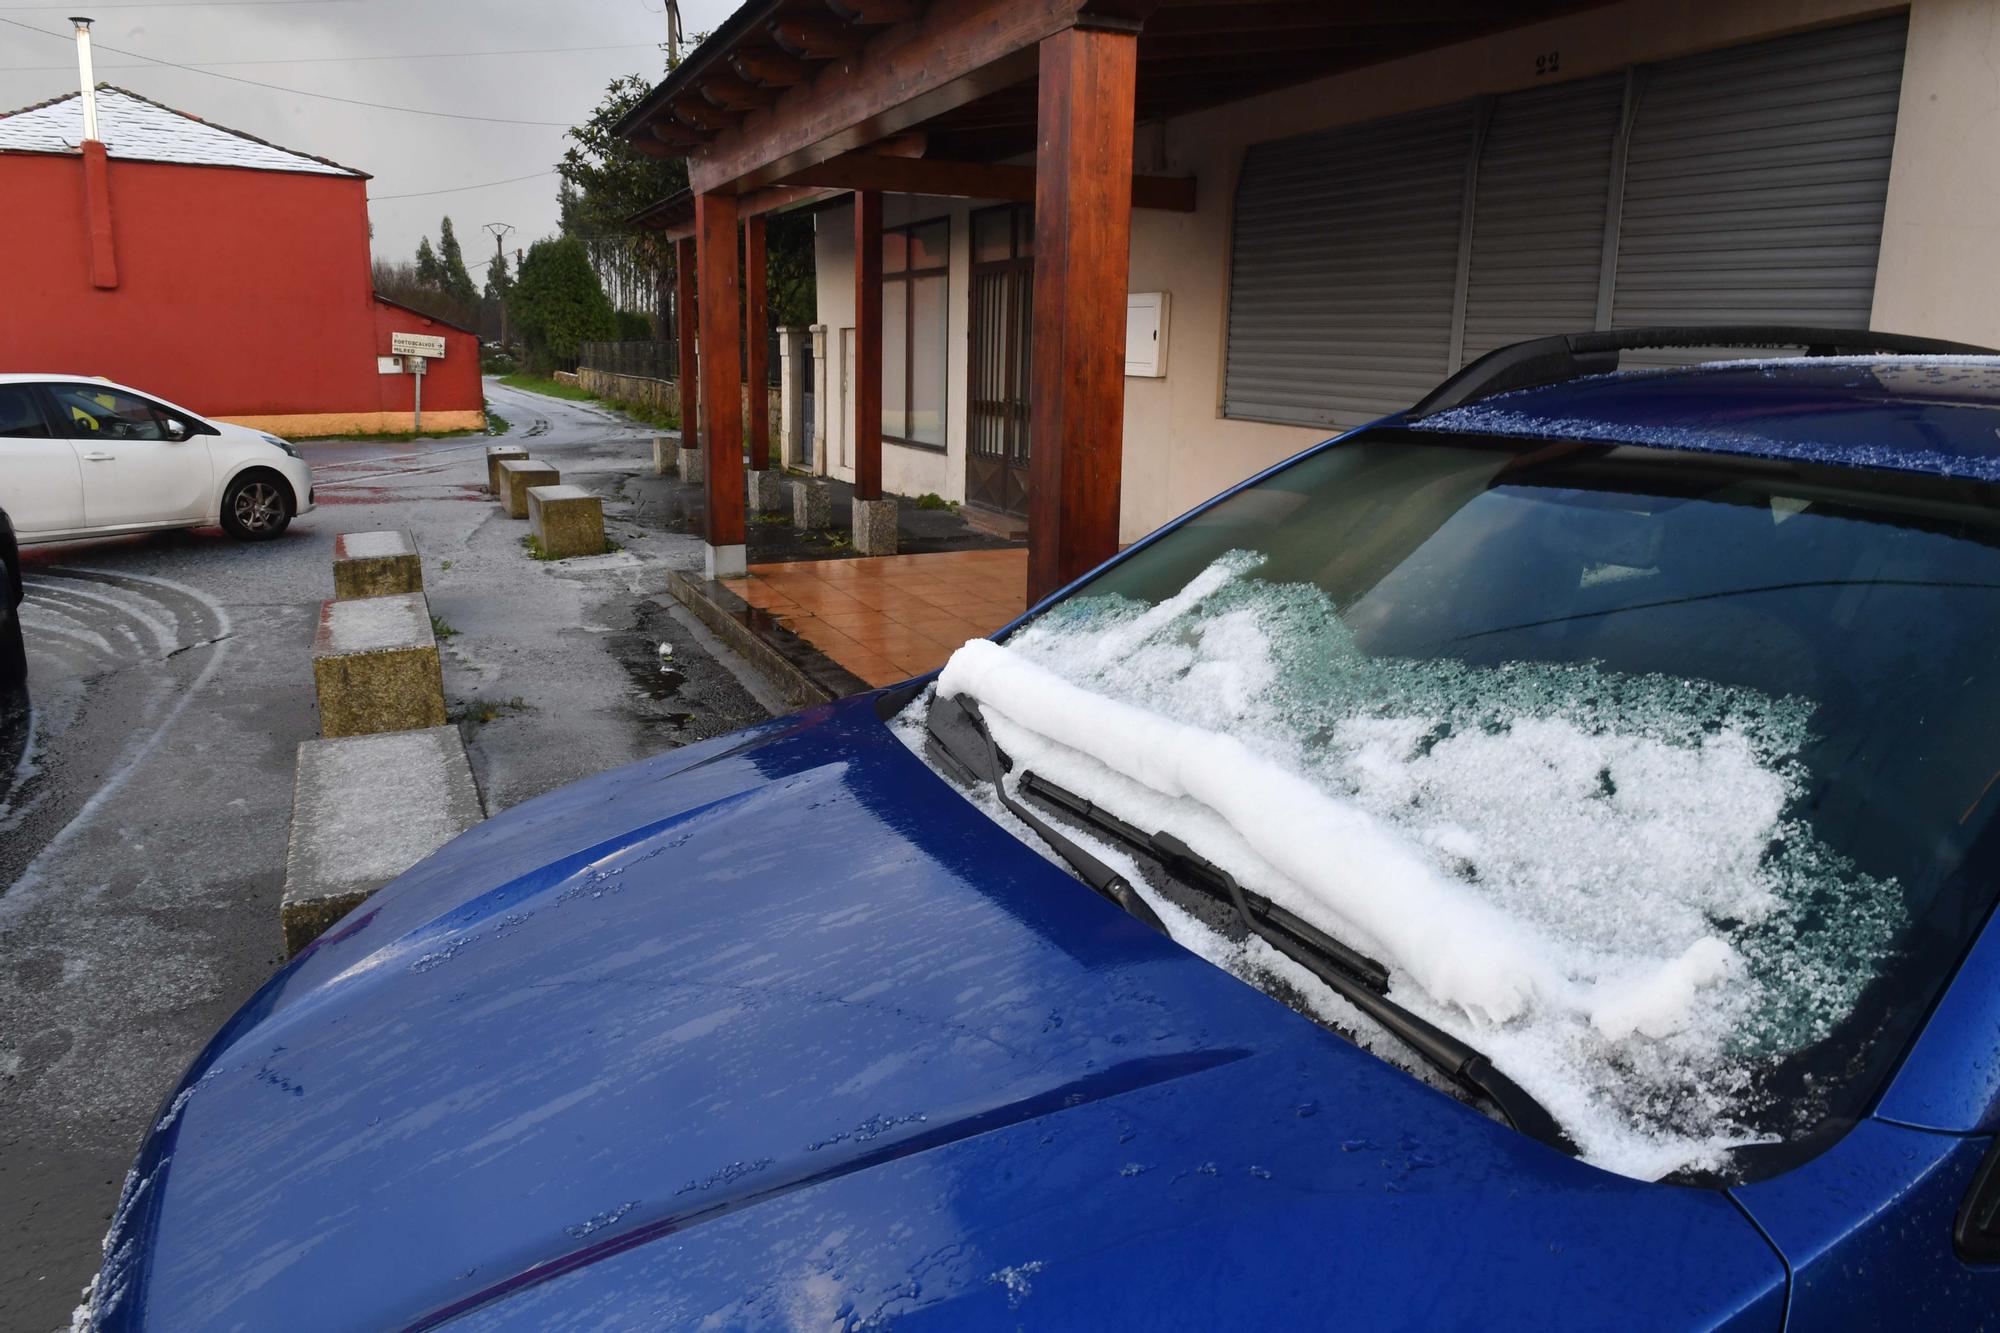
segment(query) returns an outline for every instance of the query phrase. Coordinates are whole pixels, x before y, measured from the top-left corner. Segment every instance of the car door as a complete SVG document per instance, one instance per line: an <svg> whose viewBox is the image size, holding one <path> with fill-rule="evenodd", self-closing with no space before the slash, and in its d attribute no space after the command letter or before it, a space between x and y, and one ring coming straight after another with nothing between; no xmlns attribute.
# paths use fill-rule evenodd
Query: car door
<svg viewBox="0 0 2000 1333"><path fill-rule="evenodd" d="M80 465L71 442L54 428L40 389L31 383L0 384L0 503L4 503L21 538L77 530L85 525Z"/></svg>
<svg viewBox="0 0 2000 1333"><path fill-rule="evenodd" d="M150 399L104 383L59 382L47 386L59 421L69 434L81 475L85 526L96 530L199 521L209 514L212 495L212 465L205 438L194 433L185 419Z"/></svg>

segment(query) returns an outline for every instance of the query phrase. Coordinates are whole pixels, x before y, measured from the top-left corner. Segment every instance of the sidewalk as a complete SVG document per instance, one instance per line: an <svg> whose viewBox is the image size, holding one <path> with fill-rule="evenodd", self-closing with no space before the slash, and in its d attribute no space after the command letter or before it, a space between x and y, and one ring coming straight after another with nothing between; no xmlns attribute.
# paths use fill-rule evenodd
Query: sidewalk
<svg viewBox="0 0 2000 1333"><path fill-rule="evenodd" d="M871 686L886 685L936 669L967 639L988 635L1020 615L1026 606L1027 550L1017 547L871 558L752 565L746 577L724 581L733 592Z"/></svg>

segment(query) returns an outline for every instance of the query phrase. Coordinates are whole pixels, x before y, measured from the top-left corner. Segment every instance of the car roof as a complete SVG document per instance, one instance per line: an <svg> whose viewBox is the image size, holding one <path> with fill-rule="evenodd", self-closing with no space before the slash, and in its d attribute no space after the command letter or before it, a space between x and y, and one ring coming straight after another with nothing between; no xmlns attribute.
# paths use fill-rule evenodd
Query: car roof
<svg viewBox="0 0 2000 1333"><path fill-rule="evenodd" d="M1597 441L1929 474L2000 483L2000 356L1869 355L1745 360L1621 370L1501 393L1408 421L1416 430Z"/></svg>

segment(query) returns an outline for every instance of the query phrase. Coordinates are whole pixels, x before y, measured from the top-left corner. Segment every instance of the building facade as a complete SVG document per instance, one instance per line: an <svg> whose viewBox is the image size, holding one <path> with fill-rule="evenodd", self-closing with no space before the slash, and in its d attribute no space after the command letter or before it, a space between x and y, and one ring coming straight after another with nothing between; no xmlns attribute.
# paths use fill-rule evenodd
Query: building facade
<svg viewBox="0 0 2000 1333"><path fill-rule="evenodd" d="M372 288L365 174L213 125L118 88L96 88L99 141L86 143L79 94L0 116L0 251L6 258L0 313L0 370L109 377L220 419L293 435L410 431L417 392L406 364L391 358L391 334L403 332L445 336L446 356L427 363L423 387L425 430L478 429L484 422L476 336L384 300Z"/></svg>
<svg viewBox="0 0 2000 1333"><path fill-rule="evenodd" d="M1895 8L1849 0L1629 1L1574 12L1137 125L1133 170L1195 179L1193 212L1134 208L1131 229L1119 538L1129 542L1221 489L1339 430L1408 405L1470 358L1517 338L1616 326L1748 322L1858 326L2000 345L2000 115L1990 72L2000 64L2000 7L1978 0L1921 0ZM1031 464L1033 205L987 199L884 193L882 480L885 488L1026 515ZM821 432L826 471L852 476L856 232L849 197L817 201Z"/></svg>

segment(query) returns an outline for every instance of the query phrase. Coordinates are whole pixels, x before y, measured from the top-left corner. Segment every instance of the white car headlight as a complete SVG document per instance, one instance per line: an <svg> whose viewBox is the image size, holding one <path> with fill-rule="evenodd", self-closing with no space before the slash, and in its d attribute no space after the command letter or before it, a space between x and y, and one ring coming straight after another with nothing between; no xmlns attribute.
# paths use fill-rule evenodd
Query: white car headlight
<svg viewBox="0 0 2000 1333"><path fill-rule="evenodd" d="M263 432L261 438L293 457L299 457L298 451L288 440Z"/></svg>

